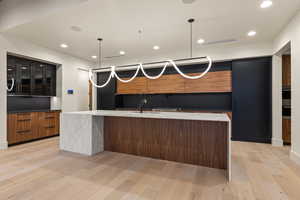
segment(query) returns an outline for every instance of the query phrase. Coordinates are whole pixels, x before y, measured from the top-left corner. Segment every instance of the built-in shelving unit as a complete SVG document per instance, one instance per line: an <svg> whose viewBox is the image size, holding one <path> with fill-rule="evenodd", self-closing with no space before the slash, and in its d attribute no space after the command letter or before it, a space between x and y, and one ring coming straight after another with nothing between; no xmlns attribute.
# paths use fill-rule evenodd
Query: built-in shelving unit
<svg viewBox="0 0 300 200"><path fill-rule="evenodd" d="M42 62L34 60L15 56L11 55L7 55L7 84L9 89L12 83L12 79L16 80L14 86L11 91L8 91L8 95L34 96L56 96L56 65Z"/></svg>

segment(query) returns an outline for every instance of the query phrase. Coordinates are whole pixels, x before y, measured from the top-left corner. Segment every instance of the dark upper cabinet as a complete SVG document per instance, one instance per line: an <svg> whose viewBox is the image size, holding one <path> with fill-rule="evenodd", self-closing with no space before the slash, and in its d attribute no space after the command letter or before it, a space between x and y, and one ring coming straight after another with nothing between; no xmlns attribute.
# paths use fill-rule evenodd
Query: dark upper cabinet
<svg viewBox="0 0 300 200"><path fill-rule="evenodd" d="M16 88L17 72L17 68L15 64L15 59L8 59L7 64L7 87L10 89L12 90L8 91L8 94L12 95L16 94ZM12 85L13 83L14 85L15 86L11 89Z"/></svg>
<svg viewBox="0 0 300 200"><path fill-rule="evenodd" d="M22 58L17 57L8 55L7 60L7 85L10 89L12 82L12 77L15 81L12 91L8 91L8 95L25 95L48 96L56 96L56 66L40 62Z"/></svg>
<svg viewBox="0 0 300 200"><path fill-rule="evenodd" d="M116 107L115 103L116 99L115 97L116 89L116 82L115 78L112 78L110 82L106 87L97 89L97 96L99 100L98 102L97 100L97 109L102 110L108 110L115 109ZM106 72L104 73L97 73L97 83L100 85L104 84L108 79L110 74L111 73Z"/></svg>
<svg viewBox="0 0 300 200"><path fill-rule="evenodd" d="M17 94L20 95L30 95L31 93L31 68L30 61L21 59L16 59L17 77L16 83L17 89Z"/></svg>
<svg viewBox="0 0 300 200"><path fill-rule="evenodd" d="M45 68L45 87L46 95L49 96L56 96L56 67L52 65L46 65Z"/></svg>
<svg viewBox="0 0 300 200"><path fill-rule="evenodd" d="M32 62L32 89L31 94L34 95L44 95L46 94L45 90L44 77L44 71L45 65L37 62Z"/></svg>

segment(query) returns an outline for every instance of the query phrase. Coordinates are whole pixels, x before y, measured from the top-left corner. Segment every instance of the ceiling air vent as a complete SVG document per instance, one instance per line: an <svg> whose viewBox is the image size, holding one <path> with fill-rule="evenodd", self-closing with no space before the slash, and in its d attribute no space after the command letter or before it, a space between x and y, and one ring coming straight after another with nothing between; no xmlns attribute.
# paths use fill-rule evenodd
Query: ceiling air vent
<svg viewBox="0 0 300 200"><path fill-rule="evenodd" d="M223 44L237 42L237 39L226 39L224 40L220 40L214 41L206 42L202 45L208 45Z"/></svg>

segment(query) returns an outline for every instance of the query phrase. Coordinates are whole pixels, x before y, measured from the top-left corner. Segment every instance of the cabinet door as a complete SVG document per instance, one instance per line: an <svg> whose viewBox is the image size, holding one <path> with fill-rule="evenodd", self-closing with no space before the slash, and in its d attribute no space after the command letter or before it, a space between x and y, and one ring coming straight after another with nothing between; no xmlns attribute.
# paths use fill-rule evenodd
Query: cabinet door
<svg viewBox="0 0 300 200"><path fill-rule="evenodd" d="M48 96L56 96L56 66L52 65L46 65L45 70L45 80L44 78L45 84L45 95Z"/></svg>
<svg viewBox="0 0 300 200"><path fill-rule="evenodd" d="M232 97L233 100L232 105L233 109L232 118L232 139L234 140L256 142L270 143L272 134L272 94L271 96L272 88L272 57L266 57L264 58L258 58L237 60L232 62L232 82L233 80Z"/></svg>
<svg viewBox="0 0 300 200"><path fill-rule="evenodd" d="M112 78L112 79L108 85L106 87L97 89L97 109L104 110L108 110L115 109L115 98L116 86L116 82L115 78ZM104 84L107 80L110 74L111 73L106 72L104 73L97 73L97 82L99 85Z"/></svg>
<svg viewBox="0 0 300 200"><path fill-rule="evenodd" d="M59 134L59 112L42 112L38 113L38 122L39 120L38 129L38 137L40 138L57 135Z"/></svg>
<svg viewBox="0 0 300 200"><path fill-rule="evenodd" d="M128 83L122 83L121 81L117 81L117 94L146 94L147 92L147 81L146 77L136 77L134 80Z"/></svg>
<svg viewBox="0 0 300 200"><path fill-rule="evenodd" d="M8 114L7 119L7 132L8 144L14 144L18 143L32 140L37 138L36 131L35 127L37 122L36 121L35 113L20 113L16 114Z"/></svg>
<svg viewBox="0 0 300 200"><path fill-rule="evenodd" d="M32 89L31 93L34 95L46 95L45 89L45 85L44 80L45 73L44 73L46 65L43 64L38 62L32 62L31 68L32 70Z"/></svg>
<svg viewBox="0 0 300 200"><path fill-rule="evenodd" d="M14 80L14 86L11 91L6 92L11 95L17 94L16 93L17 89L16 91L17 86L16 81L17 83L17 71L15 59L9 56L7 58L7 87L10 88L12 87L12 82L13 84L12 80Z"/></svg>
<svg viewBox="0 0 300 200"><path fill-rule="evenodd" d="M17 94L20 95L30 95L31 93L31 71L30 62L26 60L22 59L18 59L16 64L17 70Z"/></svg>
<svg viewBox="0 0 300 200"><path fill-rule="evenodd" d="M282 133L283 142L287 144L291 144L291 119L287 119L283 118L282 125L283 135Z"/></svg>

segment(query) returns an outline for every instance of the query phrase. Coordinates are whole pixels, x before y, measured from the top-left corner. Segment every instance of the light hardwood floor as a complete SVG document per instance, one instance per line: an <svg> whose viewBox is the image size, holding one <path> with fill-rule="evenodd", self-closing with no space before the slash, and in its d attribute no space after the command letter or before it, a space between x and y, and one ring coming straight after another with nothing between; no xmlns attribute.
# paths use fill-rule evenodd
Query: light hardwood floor
<svg viewBox="0 0 300 200"><path fill-rule="evenodd" d="M300 199L300 167L291 161L288 156L289 148L278 148L265 144L234 142L232 146L233 178L232 182L228 184L223 171L219 170L165 161L109 152L105 152L92 157L87 157L59 151L58 146L58 137L12 147L0 152L0 199L23 200L33 199L38 200L119 200L146 200L150 199L175 200L205 200L224 199L228 200L243 199L275 200L280 199Z"/></svg>

